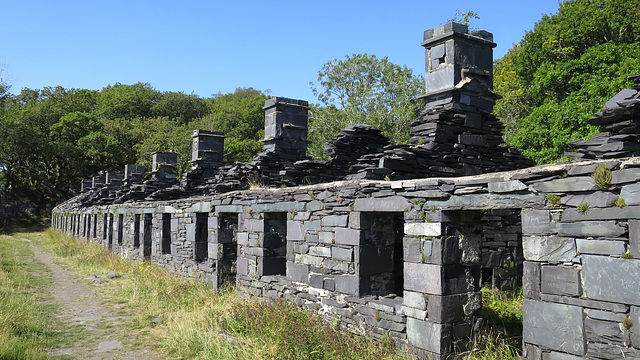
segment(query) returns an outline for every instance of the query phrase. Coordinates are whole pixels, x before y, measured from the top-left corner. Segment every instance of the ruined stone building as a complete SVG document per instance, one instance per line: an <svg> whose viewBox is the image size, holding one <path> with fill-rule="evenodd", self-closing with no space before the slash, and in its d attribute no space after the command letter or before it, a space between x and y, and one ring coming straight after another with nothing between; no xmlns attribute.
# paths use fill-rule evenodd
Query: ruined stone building
<svg viewBox="0 0 640 360"><path fill-rule="evenodd" d="M424 32L427 74L424 113L412 124L410 145L390 145L380 131L361 124L348 127L327 144L328 162L306 158L308 102L277 97L266 101L264 151L250 162L224 167L222 159L224 134L194 130L191 169L177 181L175 153L155 153L150 179L144 180L144 167L128 165L123 174L105 173L83 182L83 193L55 207L51 224L60 231L100 244L128 259L148 259L185 276L198 278L216 287L232 285L242 294L266 298L286 298L335 322L345 330L377 337L390 336L417 354L433 359L456 358L480 323L481 286L486 283L507 291L524 286L524 358L531 360L612 359L640 359L640 259L640 210L640 163L638 142L640 118L640 82L614 96L590 122L602 130L590 140L573 142L572 162L536 166L514 149L501 146L502 125L491 113L497 95L492 92L492 35L486 31L470 32L465 25L450 23Z"/></svg>

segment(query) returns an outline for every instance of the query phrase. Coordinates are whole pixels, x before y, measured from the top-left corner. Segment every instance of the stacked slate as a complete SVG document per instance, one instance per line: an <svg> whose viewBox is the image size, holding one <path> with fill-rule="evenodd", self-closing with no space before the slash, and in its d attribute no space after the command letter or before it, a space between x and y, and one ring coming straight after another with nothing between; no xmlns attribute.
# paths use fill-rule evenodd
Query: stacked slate
<svg viewBox="0 0 640 360"><path fill-rule="evenodd" d="M601 112L596 113L594 117L588 120L589 124L600 126L600 132L588 140L570 141L569 145L575 149L571 152L565 152L565 156L575 160L594 159L604 159L636 156L640 155L640 74L629 78L636 82L632 89L624 89L608 101Z"/></svg>
<svg viewBox="0 0 640 360"><path fill-rule="evenodd" d="M349 179L367 178L372 179L381 179L387 176L394 180L429 177L435 176L440 177L473 175L490 172L511 170L533 166L534 162L521 155L515 148L501 146L503 125L490 112L495 96L484 84L474 79L466 82L443 103L441 98L438 105L424 110L420 117L410 125L411 145L401 145L387 146L382 154L363 156L360 160L358 173L347 177Z"/></svg>
<svg viewBox="0 0 640 360"><path fill-rule="evenodd" d="M326 143L324 153L332 158L327 164L328 172L332 174L336 180L343 178L351 173L355 173L370 166L365 163L361 163L357 160L363 156L381 153L382 149L389 144L389 139L381 133L380 129L374 129L372 126L363 124L356 124L341 130L341 134L330 140Z"/></svg>

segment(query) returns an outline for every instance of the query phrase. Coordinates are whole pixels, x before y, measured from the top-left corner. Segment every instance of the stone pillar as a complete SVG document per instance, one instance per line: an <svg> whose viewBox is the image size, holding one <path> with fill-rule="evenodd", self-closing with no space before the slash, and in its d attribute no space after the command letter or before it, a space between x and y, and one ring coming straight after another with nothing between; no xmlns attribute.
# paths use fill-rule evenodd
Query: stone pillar
<svg viewBox="0 0 640 360"><path fill-rule="evenodd" d="M127 164L124 171L124 179L130 183L140 183L144 180L145 167L141 165L137 165Z"/></svg>
<svg viewBox="0 0 640 360"><path fill-rule="evenodd" d="M98 175L93 177L92 180L92 187L95 188L99 188L105 185L105 181L106 175L104 172L99 172Z"/></svg>
<svg viewBox="0 0 640 360"><path fill-rule="evenodd" d="M409 247L418 251L405 251L404 266L403 312L407 315L407 340L410 346L417 348L420 356L435 360L448 359L452 353L464 351L471 334L477 312L481 306L480 281L480 234L477 224L481 221L482 211L437 211L429 215L433 222L427 223L405 223L404 228L405 237L404 242L405 250Z"/></svg>
<svg viewBox="0 0 640 360"><path fill-rule="evenodd" d="M215 175L214 171L223 166L224 137L223 133L198 129L193 131L192 138L193 143L192 148L192 159L191 157L192 170L201 169L205 178L208 175Z"/></svg>
<svg viewBox="0 0 640 360"><path fill-rule="evenodd" d="M111 172L107 172L106 174L105 181L108 187L111 188L117 188L121 186L124 175L123 173Z"/></svg>
<svg viewBox="0 0 640 360"><path fill-rule="evenodd" d="M426 101L428 108L450 102L452 97L457 101L485 109L489 114L492 110L493 102L486 102L481 99L469 99L468 91L477 92L478 85L482 88L492 90L493 86L492 81L493 58L492 50L496 45L493 41L493 35L485 31L476 31L469 33L467 25L451 22L442 26L424 31L424 40L421 45L426 49L425 59L426 71L425 83L426 87L426 94L422 96ZM462 89L473 79L480 83L467 90Z"/></svg>
<svg viewBox="0 0 640 360"><path fill-rule="evenodd" d="M93 188L93 180L91 179L85 179L81 180L81 192L83 193L88 191Z"/></svg>
<svg viewBox="0 0 640 360"><path fill-rule="evenodd" d="M265 110L265 129L264 150L268 151L276 152L280 158L294 161L305 157L307 148L308 114L309 107L307 101L290 99L279 97L275 97L266 101L263 109Z"/></svg>
<svg viewBox="0 0 640 360"><path fill-rule="evenodd" d="M177 158L178 154L173 152L154 152L152 155L152 177L156 180L160 180L165 179L170 180L174 180L177 178L176 173Z"/></svg>

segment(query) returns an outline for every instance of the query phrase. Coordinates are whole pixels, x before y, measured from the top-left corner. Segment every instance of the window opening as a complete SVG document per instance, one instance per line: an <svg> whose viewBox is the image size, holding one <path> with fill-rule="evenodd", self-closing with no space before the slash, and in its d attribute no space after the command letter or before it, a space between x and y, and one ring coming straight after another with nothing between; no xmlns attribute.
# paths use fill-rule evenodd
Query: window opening
<svg viewBox="0 0 640 360"><path fill-rule="evenodd" d="M287 214L283 212L279 213L264 213L264 242L263 275L286 275L286 252Z"/></svg>
<svg viewBox="0 0 640 360"><path fill-rule="evenodd" d="M403 239L404 231L403 226L404 218L402 213L375 213L362 213L362 218L361 224L368 224L368 227L362 229L359 261L360 295L373 295L384 296L392 294L403 296L404 279L403 264Z"/></svg>

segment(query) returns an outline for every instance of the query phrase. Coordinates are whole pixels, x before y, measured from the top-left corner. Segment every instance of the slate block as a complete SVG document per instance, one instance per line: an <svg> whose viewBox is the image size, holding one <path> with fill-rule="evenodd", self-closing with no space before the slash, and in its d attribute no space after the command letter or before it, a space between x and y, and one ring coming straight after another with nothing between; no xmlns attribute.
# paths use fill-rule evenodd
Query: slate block
<svg viewBox="0 0 640 360"><path fill-rule="evenodd" d="M327 215L329 216L324 216L321 220L321 222L322 226L333 227L340 226L338 227L343 227L347 226L348 219L348 215Z"/></svg>
<svg viewBox="0 0 640 360"><path fill-rule="evenodd" d="M523 253L526 260L545 262L565 262L570 261L577 255L576 250L576 246L573 238L554 236L523 236Z"/></svg>
<svg viewBox="0 0 640 360"><path fill-rule="evenodd" d="M473 267L448 265L450 266L443 266L443 294L456 294L479 290L480 277L480 267L478 266Z"/></svg>
<svg viewBox="0 0 640 360"><path fill-rule="evenodd" d="M299 241L304 240L304 225L299 221L294 221L288 220L287 223L287 240L290 241Z"/></svg>
<svg viewBox="0 0 640 360"><path fill-rule="evenodd" d="M442 229L442 224L433 222L429 223L425 222L426 223L404 223L404 232L406 235L423 236L440 236Z"/></svg>
<svg viewBox="0 0 640 360"><path fill-rule="evenodd" d="M626 207L590 208L585 212L583 213L574 208L565 210L562 216L562 222L588 221L591 220L623 220L636 218L640 218L640 206L624 206Z"/></svg>
<svg viewBox="0 0 640 360"><path fill-rule="evenodd" d="M245 219L244 224L244 230L248 232L263 232L264 230L264 220L260 219Z"/></svg>
<svg viewBox="0 0 640 360"><path fill-rule="evenodd" d="M624 346L623 332L622 331L619 323L615 322L592 319L588 317L584 319L585 332L586 338L589 343L597 342L608 343L615 343Z"/></svg>
<svg viewBox="0 0 640 360"><path fill-rule="evenodd" d="M584 328L582 310L580 307L525 299L523 303L523 338L524 342L543 346L553 350L564 352L575 355L581 356L585 354L586 344L586 340L584 334Z"/></svg>
<svg viewBox="0 0 640 360"><path fill-rule="evenodd" d="M593 240L587 239L576 239L576 243L577 251L581 254L609 255L622 255L626 250L626 245L624 241Z"/></svg>
<svg viewBox="0 0 640 360"><path fill-rule="evenodd" d="M247 246L249 245L249 239L248 235L250 235L246 232L238 232L237 234L236 232L236 237L238 245Z"/></svg>
<svg viewBox="0 0 640 360"><path fill-rule="evenodd" d="M580 204L585 202L589 204L590 208L595 208L608 207L612 206L617 199L618 195L612 192L598 191L588 194L567 194L561 198L561 204L576 207Z"/></svg>
<svg viewBox="0 0 640 360"><path fill-rule="evenodd" d="M321 220L312 220L308 221L305 221L303 225L304 226L304 230L305 232L312 231L320 231L321 229Z"/></svg>
<svg viewBox="0 0 640 360"><path fill-rule="evenodd" d="M186 231L186 240L191 242L195 242L196 225L194 224L187 224L185 225Z"/></svg>
<svg viewBox="0 0 640 360"><path fill-rule="evenodd" d="M430 295L427 305L427 312L428 320L438 323L456 323L464 320L465 316L465 309L469 316L481 308L480 293L466 293L464 294L457 294L440 296L438 295Z"/></svg>
<svg viewBox="0 0 640 360"><path fill-rule="evenodd" d="M590 255L582 255L582 274L584 291L587 298L592 299L627 304L640 305L640 260L618 258Z"/></svg>
<svg viewBox="0 0 640 360"><path fill-rule="evenodd" d="M550 211L548 210L523 209L521 214L522 228L523 235L548 235L551 231L552 227Z"/></svg>
<svg viewBox="0 0 640 360"><path fill-rule="evenodd" d="M364 212L402 212L410 209L412 205L406 198L399 196L390 196L392 197L376 198L359 198L355 200L354 209L355 211Z"/></svg>
<svg viewBox="0 0 640 360"><path fill-rule="evenodd" d="M360 245L360 230L356 230L347 228L337 227L335 230L335 243L343 245Z"/></svg>
<svg viewBox="0 0 640 360"><path fill-rule="evenodd" d="M636 257L640 257L640 220L628 220L629 234L629 252Z"/></svg>
<svg viewBox="0 0 640 360"><path fill-rule="evenodd" d="M541 291L549 294L573 296L580 296L581 292L580 271L575 268L556 266L542 266L541 271Z"/></svg>
<svg viewBox="0 0 640 360"><path fill-rule="evenodd" d="M320 242L323 243L328 244L335 243L336 241L335 236L333 232L326 231L322 231L318 233L319 239Z"/></svg>
<svg viewBox="0 0 640 360"><path fill-rule="evenodd" d="M286 271L287 279L291 281L305 283L309 283L309 265L298 264L287 260L286 265Z"/></svg>
<svg viewBox="0 0 640 360"><path fill-rule="evenodd" d="M494 193L505 193L525 190L529 187L519 180L509 180L511 181L500 182L488 183L488 191Z"/></svg>
<svg viewBox="0 0 640 360"><path fill-rule="evenodd" d="M443 274L442 267L438 265L428 264L409 263L405 262L404 265L404 289L423 293L441 295L443 292Z"/></svg>
<svg viewBox="0 0 640 360"><path fill-rule="evenodd" d="M593 178L590 176L578 176L574 177L570 177L557 179L545 182L536 183L531 186L539 192L550 193L559 193L583 191L592 191L598 189L595 184Z"/></svg>
<svg viewBox="0 0 640 360"><path fill-rule="evenodd" d="M584 312L586 316L593 319L604 320L612 322L621 323L627 318L626 314L594 309L584 308Z"/></svg>
<svg viewBox="0 0 640 360"><path fill-rule="evenodd" d="M629 331L630 331L631 345L635 348L640 348L640 307L635 306L631 306L630 310L629 319L633 324Z"/></svg>
<svg viewBox="0 0 640 360"><path fill-rule="evenodd" d="M243 208L242 205L217 205L219 206L215 206L215 212L220 213L239 213L243 212Z"/></svg>
<svg viewBox="0 0 640 360"><path fill-rule="evenodd" d="M413 237L404 237L403 240L403 258L405 262L409 262L418 263L422 262L421 250L422 242L420 239ZM424 257L429 256L425 254Z"/></svg>
<svg viewBox="0 0 640 360"><path fill-rule="evenodd" d="M359 295L359 277L355 275L339 275L335 277L335 291L341 293L351 295Z"/></svg>
<svg viewBox="0 0 640 360"><path fill-rule="evenodd" d="M338 247L332 247L332 257L334 260L341 261L349 261L349 262L353 261L353 249L349 249Z"/></svg>
<svg viewBox="0 0 640 360"><path fill-rule="evenodd" d="M413 308L421 310L427 310L427 296L424 294L419 292L407 291L405 290L403 293L403 305Z"/></svg>
<svg viewBox="0 0 640 360"><path fill-rule="evenodd" d="M265 212L277 212L300 211L304 211L305 203L301 202L276 202L274 203L270 203L254 204L250 207L254 210L252 211Z"/></svg>
<svg viewBox="0 0 640 360"><path fill-rule="evenodd" d="M438 354L448 354L451 350L451 329L450 325L436 323L428 321L420 320L409 317L407 319L407 338L409 345Z"/></svg>
<svg viewBox="0 0 640 360"><path fill-rule="evenodd" d="M331 257L332 249L331 247L330 247L313 246L309 248L309 254L314 256L327 257Z"/></svg>
<svg viewBox="0 0 640 360"><path fill-rule="evenodd" d="M620 197L624 199L626 206L635 205L640 205L640 184L636 184L632 184L623 186L620 191Z"/></svg>
<svg viewBox="0 0 640 360"><path fill-rule="evenodd" d="M541 274L540 263L536 262L528 261L523 262L523 291L525 298L537 300L539 299L541 284Z"/></svg>
<svg viewBox="0 0 640 360"><path fill-rule="evenodd" d="M556 226L559 235L564 236L589 237L616 237L625 233L626 229L622 226L618 225L615 221L580 221L582 222L568 223L557 223Z"/></svg>
<svg viewBox="0 0 640 360"><path fill-rule="evenodd" d="M508 194L508 195L490 193L488 194L477 194L455 195L445 200L441 199L431 199L426 202L425 206L429 208L433 206L440 208L446 208L450 210L483 210L491 208L507 209L520 208L525 208L544 205L545 201L545 197L541 194Z"/></svg>
<svg viewBox="0 0 640 360"><path fill-rule="evenodd" d="M586 358L591 359L605 359L609 360L632 359L640 359L640 350L625 347L612 344L598 343L589 343L587 351Z"/></svg>
<svg viewBox="0 0 640 360"><path fill-rule="evenodd" d="M335 280L332 278L328 278L324 279L324 288L325 290L334 291L335 289Z"/></svg>
<svg viewBox="0 0 640 360"><path fill-rule="evenodd" d="M616 170L612 171L612 178L611 183L612 185L624 183L628 183L632 182L637 183L640 179L640 169L636 168L628 168L626 169Z"/></svg>
<svg viewBox="0 0 640 360"><path fill-rule="evenodd" d="M247 259L243 257L238 257L236 263L237 271L238 275L249 275L249 264L248 259Z"/></svg>

